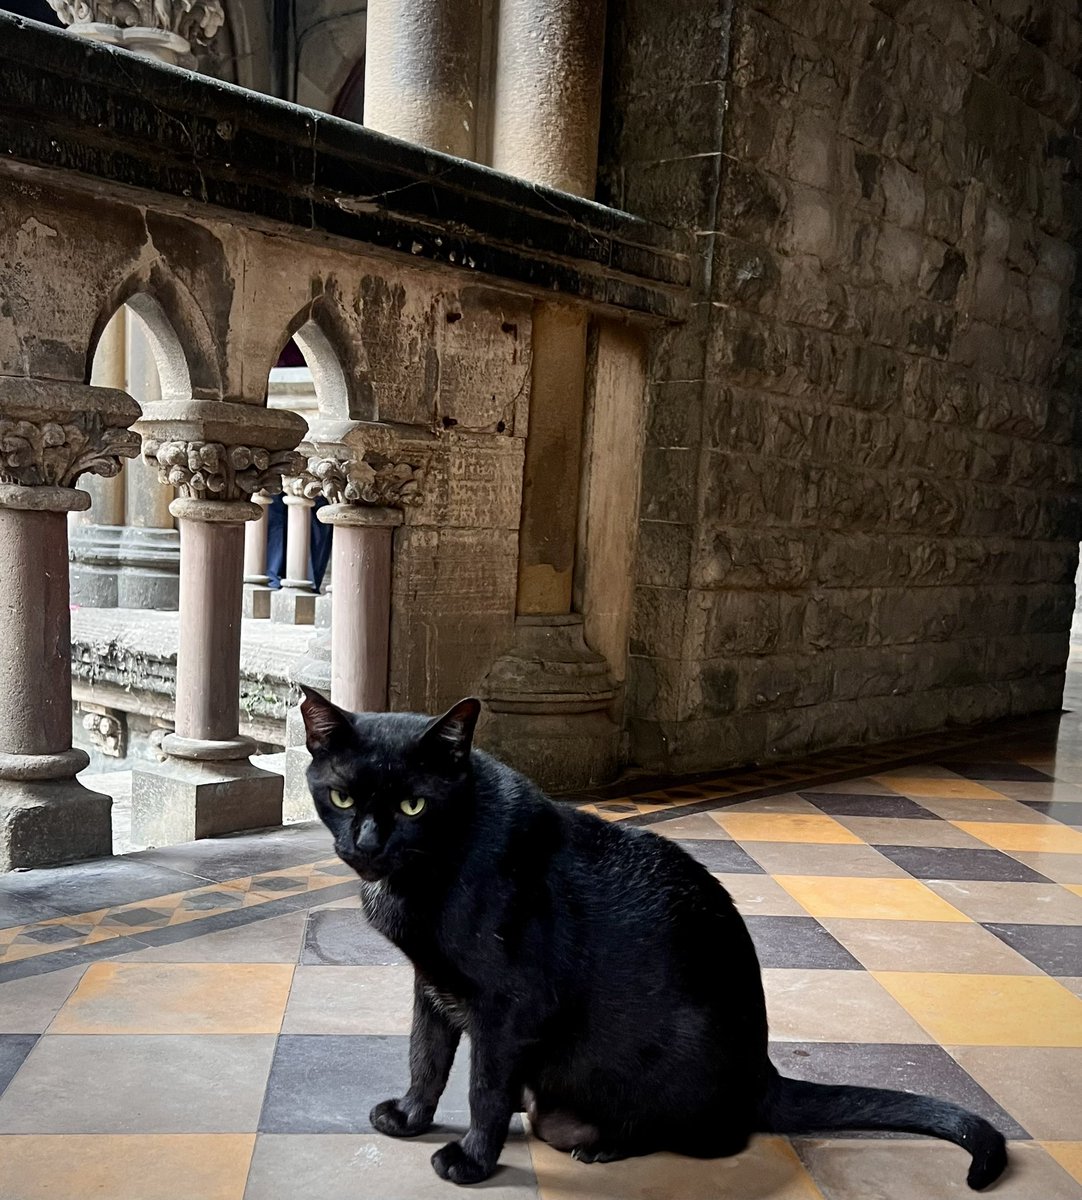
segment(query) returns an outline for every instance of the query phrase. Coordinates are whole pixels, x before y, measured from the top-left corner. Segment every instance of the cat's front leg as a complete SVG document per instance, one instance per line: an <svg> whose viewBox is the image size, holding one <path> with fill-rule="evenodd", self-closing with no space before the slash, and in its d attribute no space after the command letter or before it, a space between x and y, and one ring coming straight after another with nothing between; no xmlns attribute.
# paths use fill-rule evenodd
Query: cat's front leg
<svg viewBox="0 0 1082 1200"><path fill-rule="evenodd" d="M475 1184L487 1179L495 1169L506 1138L511 1117L522 1102L522 1086L519 1072L521 1042L515 1032L513 1019L505 1012L497 1022L486 1021L479 1013L471 1017L471 1063L469 1096L470 1126L464 1137L443 1147L432 1156L432 1165L439 1176L458 1184Z"/></svg>
<svg viewBox="0 0 1082 1200"><path fill-rule="evenodd" d="M439 1100L445 1088L460 1037L460 1030L432 1000L419 977L415 973L413 1019L409 1046L410 1086L404 1097L384 1101L373 1108L369 1119L375 1129L389 1136L404 1137L415 1136L429 1130Z"/></svg>

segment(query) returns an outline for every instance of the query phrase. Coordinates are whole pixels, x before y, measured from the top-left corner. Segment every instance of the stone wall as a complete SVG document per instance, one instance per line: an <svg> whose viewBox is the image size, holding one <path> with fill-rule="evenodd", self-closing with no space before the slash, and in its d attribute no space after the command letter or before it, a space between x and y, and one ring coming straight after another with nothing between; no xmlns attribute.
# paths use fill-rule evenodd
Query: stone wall
<svg viewBox="0 0 1082 1200"><path fill-rule="evenodd" d="M1082 39L1077 4L1062 0L612 0L601 199L642 215L678 222L696 235L695 299L690 322L660 343L654 361L643 489L628 708L634 760L689 769L768 758L1059 706L1067 653L1078 545L1080 329L1071 239L1080 217L1078 120Z"/></svg>

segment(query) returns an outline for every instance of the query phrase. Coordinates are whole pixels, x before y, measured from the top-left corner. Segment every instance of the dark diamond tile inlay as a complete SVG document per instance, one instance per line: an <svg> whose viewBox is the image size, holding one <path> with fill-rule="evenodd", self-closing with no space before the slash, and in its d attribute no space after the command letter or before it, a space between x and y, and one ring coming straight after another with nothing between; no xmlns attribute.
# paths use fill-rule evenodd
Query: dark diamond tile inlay
<svg viewBox="0 0 1082 1200"><path fill-rule="evenodd" d="M975 780L1001 780L1005 782L1050 782L1052 777L1041 771L1024 764L1009 760L994 761L944 761L941 765L968 779Z"/></svg>
<svg viewBox="0 0 1082 1200"><path fill-rule="evenodd" d="M172 914L170 910L153 909L144 907L109 914L102 923L106 925L112 925L121 924L129 926L144 925L161 925L168 922Z"/></svg>

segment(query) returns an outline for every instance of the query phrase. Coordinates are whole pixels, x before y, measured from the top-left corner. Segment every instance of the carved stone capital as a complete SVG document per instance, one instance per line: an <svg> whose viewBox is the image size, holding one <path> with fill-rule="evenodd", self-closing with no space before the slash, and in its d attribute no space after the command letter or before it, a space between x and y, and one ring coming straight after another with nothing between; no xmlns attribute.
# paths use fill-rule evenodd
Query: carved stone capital
<svg viewBox="0 0 1082 1200"><path fill-rule="evenodd" d="M303 490L297 493L311 499L323 496L329 503L402 508L419 504L423 498L424 464L418 461L419 455L372 450L352 452L349 447L343 446L329 451L327 447L308 447L308 469L302 482Z"/></svg>
<svg viewBox="0 0 1082 1200"><path fill-rule="evenodd" d="M155 30L179 36L191 46L206 45L213 39L226 20L221 0L48 0L50 7L55 11L62 23L68 26L95 24L127 29L134 28Z"/></svg>
<svg viewBox="0 0 1082 1200"><path fill-rule="evenodd" d="M148 437L143 444L143 457L158 466L160 481L176 488L182 498L197 500L216 499L226 501L246 500L261 490L273 494L282 491L282 477L296 475L303 466L304 456L292 450L269 450L258 446L232 445L209 441L163 440Z"/></svg>
<svg viewBox="0 0 1082 1200"><path fill-rule="evenodd" d="M89 473L110 477L119 473L122 459L138 456L140 437L127 427L139 416L139 407L125 392L79 384L0 377L0 483L28 487L73 487L81 475Z"/></svg>
<svg viewBox="0 0 1082 1200"><path fill-rule="evenodd" d="M318 484L314 477L306 469L297 474L282 478L282 491L285 496L308 499L320 494Z"/></svg>

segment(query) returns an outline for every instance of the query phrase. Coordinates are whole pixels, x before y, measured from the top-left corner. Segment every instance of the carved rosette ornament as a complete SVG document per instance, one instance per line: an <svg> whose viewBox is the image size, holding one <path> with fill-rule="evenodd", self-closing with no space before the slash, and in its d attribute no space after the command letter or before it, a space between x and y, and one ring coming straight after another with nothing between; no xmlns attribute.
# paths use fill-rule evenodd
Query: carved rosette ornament
<svg viewBox="0 0 1082 1200"><path fill-rule="evenodd" d="M65 25L78 27L92 24L116 27L122 29L148 29L176 35L192 46L207 45L215 36L226 20L221 0L47 0L50 6Z"/></svg>
<svg viewBox="0 0 1082 1200"><path fill-rule="evenodd" d="M401 456L370 450L359 456L344 458L315 454L309 456L308 467L301 494L312 500L321 495L330 503L389 507L397 508L418 505L422 499L423 465L404 460Z"/></svg>
<svg viewBox="0 0 1082 1200"><path fill-rule="evenodd" d="M185 499L234 501L250 499L255 493L263 491L273 495L283 490L283 476L295 476L304 466L304 456L293 450L274 450L244 445L226 445L216 442L147 439L143 443L143 458L158 465L160 482L174 486Z"/></svg>

